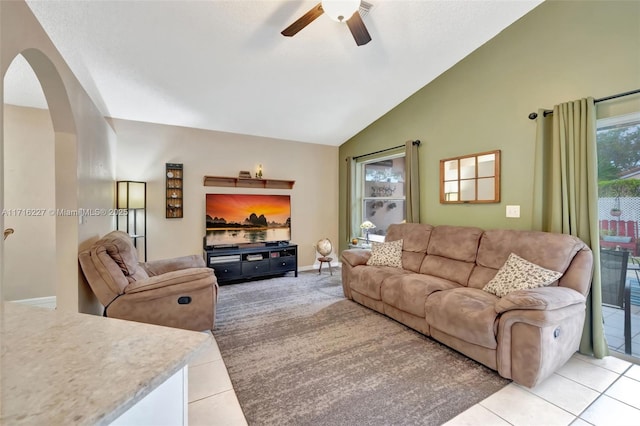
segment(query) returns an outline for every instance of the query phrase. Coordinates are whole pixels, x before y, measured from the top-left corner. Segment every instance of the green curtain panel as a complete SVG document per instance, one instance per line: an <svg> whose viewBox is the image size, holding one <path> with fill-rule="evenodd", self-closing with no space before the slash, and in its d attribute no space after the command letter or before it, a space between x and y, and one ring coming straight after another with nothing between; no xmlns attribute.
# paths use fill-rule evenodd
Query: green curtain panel
<svg viewBox="0 0 640 426"><path fill-rule="evenodd" d="M601 358L609 354L604 332L602 310L602 297L600 277L600 265L598 217L596 123L595 103L593 97L561 104L555 106L551 115L544 117L544 110L539 110L537 124L534 181L533 219L534 229L550 232L563 233L578 237L591 247L594 257L594 272L591 289L587 302L586 319L580 349L581 353Z"/></svg>
<svg viewBox="0 0 640 426"><path fill-rule="evenodd" d="M353 216L352 218L353 211L352 207L353 199L353 184L354 180L353 173L353 165L354 161L352 157L348 157L345 159L346 163L346 180L347 184L345 197L346 197L345 207L346 219L345 223L346 229L346 238L349 243L352 239L353 233Z"/></svg>
<svg viewBox="0 0 640 426"><path fill-rule="evenodd" d="M405 147L405 164L406 208L406 222L411 223L420 223L420 190L419 175L418 152L419 144L411 140L406 142Z"/></svg>

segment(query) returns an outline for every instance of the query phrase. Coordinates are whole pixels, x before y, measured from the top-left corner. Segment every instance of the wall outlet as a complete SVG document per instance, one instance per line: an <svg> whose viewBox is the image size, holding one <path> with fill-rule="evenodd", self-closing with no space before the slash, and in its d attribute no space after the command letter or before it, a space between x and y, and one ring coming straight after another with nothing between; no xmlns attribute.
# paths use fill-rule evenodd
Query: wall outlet
<svg viewBox="0 0 640 426"><path fill-rule="evenodd" d="M507 205L506 208L506 217L509 218L519 218L520 216L520 206L518 205Z"/></svg>

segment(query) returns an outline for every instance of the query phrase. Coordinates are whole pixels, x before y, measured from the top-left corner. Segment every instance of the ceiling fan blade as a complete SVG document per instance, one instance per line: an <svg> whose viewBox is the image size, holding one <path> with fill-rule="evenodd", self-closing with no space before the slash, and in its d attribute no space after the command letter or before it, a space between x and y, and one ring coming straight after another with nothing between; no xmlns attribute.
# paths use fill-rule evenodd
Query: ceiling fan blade
<svg viewBox="0 0 640 426"><path fill-rule="evenodd" d="M318 4L296 21L288 27L281 32L282 35L290 37L294 35L304 28L312 22L318 17L324 13L320 2Z"/></svg>
<svg viewBox="0 0 640 426"><path fill-rule="evenodd" d="M353 36L358 46L366 44L371 41L371 37L361 17L360 13L357 10L347 22L347 25Z"/></svg>

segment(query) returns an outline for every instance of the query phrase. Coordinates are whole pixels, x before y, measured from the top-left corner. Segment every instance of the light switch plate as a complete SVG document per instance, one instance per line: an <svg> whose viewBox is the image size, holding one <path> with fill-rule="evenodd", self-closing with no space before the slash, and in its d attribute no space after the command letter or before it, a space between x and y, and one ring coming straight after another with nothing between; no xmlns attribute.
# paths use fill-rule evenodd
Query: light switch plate
<svg viewBox="0 0 640 426"><path fill-rule="evenodd" d="M506 217L509 218L519 218L520 216L520 206L518 205L507 205L506 208Z"/></svg>

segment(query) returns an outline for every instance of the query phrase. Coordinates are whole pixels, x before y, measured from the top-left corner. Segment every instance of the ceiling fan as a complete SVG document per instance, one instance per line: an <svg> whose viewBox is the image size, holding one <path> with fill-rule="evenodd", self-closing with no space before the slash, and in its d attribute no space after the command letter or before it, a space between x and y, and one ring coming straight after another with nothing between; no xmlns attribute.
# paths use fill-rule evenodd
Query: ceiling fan
<svg viewBox="0 0 640 426"><path fill-rule="evenodd" d="M362 19L359 9L362 5L367 6L366 11L371 5L360 0L323 0L288 27L281 32L282 35L289 37L293 36L312 22L317 18L324 13L328 15L333 20L346 23L358 46L366 44L371 41L371 37Z"/></svg>

